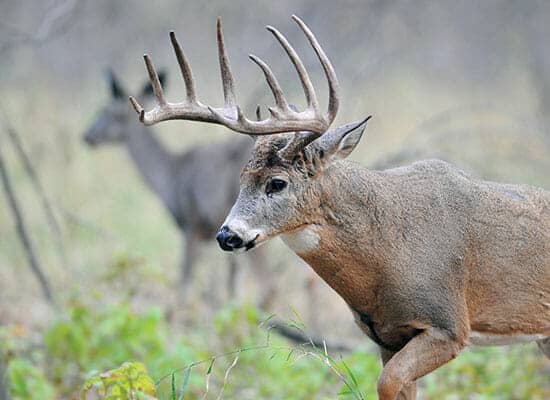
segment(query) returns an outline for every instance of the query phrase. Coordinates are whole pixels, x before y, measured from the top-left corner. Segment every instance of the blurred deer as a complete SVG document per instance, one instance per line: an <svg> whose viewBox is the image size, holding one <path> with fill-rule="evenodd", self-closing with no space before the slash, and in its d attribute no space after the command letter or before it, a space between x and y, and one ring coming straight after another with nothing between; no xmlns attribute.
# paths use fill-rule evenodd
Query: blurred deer
<svg viewBox="0 0 550 400"><path fill-rule="evenodd" d="M149 57L145 59L157 101L155 108L146 112L135 99L131 101L145 125L173 119L186 119L221 124L235 131L257 137L252 158L241 172L239 195L217 236L221 249L232 252L246 252L277 236L310 265L348 304L362 330L379 346L384 367L378 382L379 400L412 399L416 397L416 380L455 358L464 347L470 345L497 345L536 340L544 353L550 358L550 192L530 186L501 184L479 180L442 161L421 161L409 166L382 171L372 171L346 159L357 145L369 118L328 130L339 108L339 87L334 69L312 32L298 17L293 17L316 52L328 81L329 93L328 112L321 112L314 89L302 62L285 37L273 27L267 28L281 44L296 68L306 96L307 108L300 112L291 109L268 65L254 55L250 57L262 70L276 100L268 118L258 121L247 119L236 104L231 73L225 52L220 22L218 20L218 44L225 101L222 108L207 107L196 101L190 68L172 32L172 41L187 87L187 98L181 103L168 103Z"/></svg>
<svg viewBox="0 0 550 400"><path fill-rule="evenodd" d="M111 97L84 135L84 139L89 146L96 146L109 143L124 145L147 186L158 196L172 217L183 236L184 254L181 264L181 290L184 297L193 279L193 270L201 243L214 237L217 230L238 194L238 171L247 162L254 142L248 138L221 143L197 146L179 155L172 155L155 136L155 132L137 121L128 102L128 94L111 70L107 75ZM264 275L268 271L260 264L261 256L251 257L253 269L264 289L264 302L269 301L274 292L273 281ZM228 257L229 267L227 290L230 296L235 295L237 275L237 264L234 256ZM146 102L152 99L152 84L146 83L141 91L140 100ZM163 72L158 79L164 80Z"/></svg>

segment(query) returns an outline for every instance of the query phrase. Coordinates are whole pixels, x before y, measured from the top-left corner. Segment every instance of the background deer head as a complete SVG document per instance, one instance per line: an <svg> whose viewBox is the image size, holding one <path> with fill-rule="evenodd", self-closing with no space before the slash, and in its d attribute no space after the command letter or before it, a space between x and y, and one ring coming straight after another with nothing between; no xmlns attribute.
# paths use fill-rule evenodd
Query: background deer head
<svg viewBox="0 0 550 400"><path fill-rule="evenodd" d="M99 111L97 116L85 133L83 137L86 143L92 146L109 143L115 143L123 141L130 132L129 125L135 124L135 117L128 105L128 93L116 75L113 70L109 69L106 74L106 79L110 92L110 99L104 107ZM145 82L139 92L138 98L145 103L149 103L153 97L153 92L151 82ZM166 80L166 73L162 70L159 74L159 80L164 84Z"/></svg>

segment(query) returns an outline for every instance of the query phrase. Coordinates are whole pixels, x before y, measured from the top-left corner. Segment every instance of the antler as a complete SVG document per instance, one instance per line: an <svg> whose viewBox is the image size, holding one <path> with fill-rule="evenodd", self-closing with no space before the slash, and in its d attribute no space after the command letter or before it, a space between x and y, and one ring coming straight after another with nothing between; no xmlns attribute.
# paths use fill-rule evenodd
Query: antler
<svg viewBox="0 0 550 400"><path fill-rule="evenodd" d="M308 107L302 113L294 109L288 103L276 78L268 65L254 54L249 56L262 70L275 99L275 106L268 108L270 116L265 119L251 120L244 116L236 101L234 89L234 82L225 48L220 17L217 21L217 36L218 50L224 97L224 107L214 108L200 103L196 98L194 82L190 66L173 32L169 33L186 87L186 99L179 103L167 103L156 71L148 55L143 56L157 102L156 107L146 112L133 96L129 99L144 124L151 125L162 121L178 119L202 121L223 125L237 132L254 135L267 135L284 132L299 131L308 131L316 138L326 131L335 118L339 104L339 85L333 66L311 31L301 19L293 14L292 18L305 34L317 55L321 63L328 81L329 91L328 111L323 115L320 110L315 91L308 74L301 60L286 38L277 30L271 26L267 27L286 51L298 74L303 87Z"/></svg>

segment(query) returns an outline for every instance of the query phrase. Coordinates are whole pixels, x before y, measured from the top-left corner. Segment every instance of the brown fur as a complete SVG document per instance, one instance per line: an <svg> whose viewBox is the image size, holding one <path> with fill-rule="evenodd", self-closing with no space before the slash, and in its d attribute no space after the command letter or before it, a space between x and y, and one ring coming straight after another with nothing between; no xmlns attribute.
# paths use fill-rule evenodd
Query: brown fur
<svg viewBox="0 0 550 400"><path fill-rule="evenodd" d="M370 171L358 164L337 157L341 147L350 152L342 138L331 138L328 132L324 138L311 144L290 162L278 158L277 151L288 140L289 134L258 139L252 159L241 173L241 193L226 222L230 229L234 221L253 230L259 241L307 229L320 238L315 248L298 254L347 302L364 332L379 344L386 358L386 365L378 385L379 399L415 399L414 381L452 359L468 344L471 332L494 335L550 335L550 193L534 187L493 183L475 179L445 162L434 160L418 162L410 166L383 171ZM288 188L277 197L265 198L263 187L275 175L288 180ZM538 342L544 352L547 340Z"/></svg>

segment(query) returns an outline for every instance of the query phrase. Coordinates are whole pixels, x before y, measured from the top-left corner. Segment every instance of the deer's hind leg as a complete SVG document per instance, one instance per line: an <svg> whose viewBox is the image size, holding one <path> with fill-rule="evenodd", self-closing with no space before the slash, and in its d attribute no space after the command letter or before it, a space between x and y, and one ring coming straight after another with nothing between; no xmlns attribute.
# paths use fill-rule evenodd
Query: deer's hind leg
<svg viewBox="0 0 550 400"><path fill-rule="evenodd" d="M550 359L550 337L536 341L539 348L543 353L546 357Z"/></svg>

